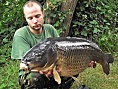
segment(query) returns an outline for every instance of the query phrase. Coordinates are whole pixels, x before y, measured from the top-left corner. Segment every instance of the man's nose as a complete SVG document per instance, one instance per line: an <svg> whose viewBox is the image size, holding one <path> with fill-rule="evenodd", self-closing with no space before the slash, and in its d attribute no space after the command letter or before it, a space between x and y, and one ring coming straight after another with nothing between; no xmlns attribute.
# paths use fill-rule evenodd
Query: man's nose
<svg viewBox="0 0 118 89"><path fill-rule="evenodd" d="M37 20L37 18L33 18L33 22L35 23L39 22Z"/></svg>

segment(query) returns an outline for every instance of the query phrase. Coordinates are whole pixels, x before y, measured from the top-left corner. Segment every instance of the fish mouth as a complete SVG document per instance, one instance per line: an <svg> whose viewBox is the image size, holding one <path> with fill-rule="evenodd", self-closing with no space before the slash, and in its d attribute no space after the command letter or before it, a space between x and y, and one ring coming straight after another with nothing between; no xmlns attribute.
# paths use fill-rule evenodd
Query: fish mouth
<svg viewBox="0 0 118 89"><path fill-rule="evenodd" d="M39 68L39 69L44 67L45 65L46 67L47 61L46 60L42 62L41 61L37 61L27 62L27 64L30 70L33 70Z"/></svg>
<svg viewBox="0 0 118 89"><path fill-rule="evenodd" d="M31 70L34 69L40 68L44 67L44 65L40 65L37 63L29 63L29 66Z"/></svg>

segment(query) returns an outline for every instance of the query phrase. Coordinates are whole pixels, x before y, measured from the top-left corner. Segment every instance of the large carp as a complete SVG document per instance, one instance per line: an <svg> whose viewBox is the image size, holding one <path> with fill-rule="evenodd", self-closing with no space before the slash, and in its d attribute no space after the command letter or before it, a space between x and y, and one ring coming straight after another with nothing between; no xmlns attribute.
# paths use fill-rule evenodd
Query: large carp
<svg viewBox="0 0 118 89"><path fill-rule="evenodd" d="M71 76L76 75L80 73L85 70L88 66L91 60L92 61L96 61L96 62L101 64L103 69L104 73L108 75L110 70L109 63L113 63L114 60L111 54L105 54L98 46L98 45L93 42L83 38L71 37L59 37L55 38L48 38L45 40L37 44L28 51L25 55L21 61L23 63L28 65L28 69L30 69L30 71L39 70L37 71L44 70L49 68L53 68L53 75L55 79L58 83L61 83L61 80L58 80L60 76L69 77L73 77ZM55 66L58 66L60 71L60 74L57 73L55 69ZM22 65L21 68L23 68Z"/></svg>

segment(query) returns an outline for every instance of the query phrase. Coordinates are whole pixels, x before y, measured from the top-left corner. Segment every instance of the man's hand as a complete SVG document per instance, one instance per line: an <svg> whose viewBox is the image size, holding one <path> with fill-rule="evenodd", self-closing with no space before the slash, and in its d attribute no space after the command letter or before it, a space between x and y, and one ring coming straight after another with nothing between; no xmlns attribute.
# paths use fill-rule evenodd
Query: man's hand
<svg viewBox="0 0 118 89"><path fill-rule="evenodd" d="M96 61L92 61L89 63L89 67L96 68Z"/></svg>
<svg viewBox="0 0 118 89"><path fill-rule="evenodd" d="M41 74L43 74L47 77L52 77L53 75L53 70L54 69L50 68L46 70L42 70L38 72ZM60 74L59 66L56 66L56 71Z"/></svg>
<svg viewBox="0 0 118 89"><path fill-rule="evenodd" d="M49 70L43 70L38 72L41 74L43 74L47 77L52 77L53 75L53 69L47 69Z"/></svg>

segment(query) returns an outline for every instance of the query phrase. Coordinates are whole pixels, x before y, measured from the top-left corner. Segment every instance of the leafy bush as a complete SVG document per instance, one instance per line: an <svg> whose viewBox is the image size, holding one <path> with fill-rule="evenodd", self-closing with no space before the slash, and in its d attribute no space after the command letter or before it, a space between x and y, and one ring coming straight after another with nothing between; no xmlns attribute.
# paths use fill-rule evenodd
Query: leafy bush
<svg viewBox="0 0 118 89"><path fill-rule="evenodd" d="M116 27L117 19L116 21L117 16L116 14L118 13L117 11L117 7L116 7L118 3L116 0L116 2L111 0L107 1L108 0L103 1L99 0L94 0L89 2L86 0L82 1L84 0L79 0L76 8L72 23L72 28L70 30L70 35L75 36L79 36L86 37L94 39L94 38L96 35L100 35L103 30L109 30L113 29L112 30L116 28Z"/></svg>
<svg viewBox="0 0 118 89"><path fill-rule="evenodd" d="M109 30L105 31L107 30L102 31L101 35L98 39L97 37L96 40L97 42L104 51L114 54L115 59L117 57L118 59L118 28L117 28L113 30Z"/></svg>
<svg viewBox="0 0 118 89"><path fill-rule="evenodd" d="M17 79L19 67L19 62L15 60L11 60L11 56L10 58L11 52L11 48L12 40L15 30L16 30L22 26L23 26L25 22L26 23L22 13L22 6L26 0L14 0L16 1L10 0L1 0L0 3L0 11L1 9L0 14L1 14L0 19L0 71L1 69L0 76L0 89L19 89L18 86L18 77Z"/></svg>
<svg viewBox="0 0 118 89"><path fill-rule="evenodd" d="M8 1L4 1L3 3L0 3L0 8L1 10L0 15L1 13L0 19L1 23L0 21L0 41L1 39L0 45L3 45L7 43L12 40L13 35L15 31L16 30L25 24L25 20L22 13L22 7L24 3L26 0L22 0L22 2L19 0L11 1L13 0L6 0Z"/></svg>
<svg viewBox="0 0 118 89"><path fill-rule="evenodd" d="M117 34L118 25L117 27L118 19L118 14L117 16L118 10L117 11L118 7L117 8L118 3L117 0L116 1L110 0L79 0L77 4L73 19L70 29L70 31L69 35L72 36L83 37L94 41L98 44L99 44L102 49L108 52L112 52L113 53L118 52L117 46L118 48L118 41L117 43L118 37L118 32Z"/></svg>

